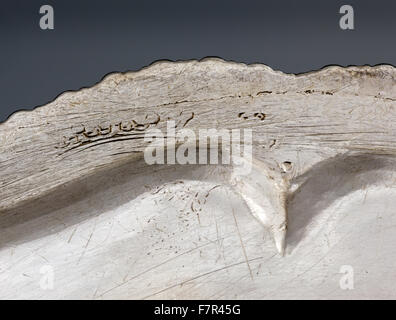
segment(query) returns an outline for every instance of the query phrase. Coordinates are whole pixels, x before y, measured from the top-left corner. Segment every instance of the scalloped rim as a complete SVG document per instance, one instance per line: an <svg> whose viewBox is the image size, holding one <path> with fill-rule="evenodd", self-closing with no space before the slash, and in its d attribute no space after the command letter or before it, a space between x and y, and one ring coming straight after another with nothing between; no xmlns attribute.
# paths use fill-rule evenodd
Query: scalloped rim
<svg viewBox="0 0 396 320"><path fill-rule="evenodd" d="M66 90L57 95L54 99L43 104L32 107L32 109L20 109L13 112L3 121L0 121L0 126L4 125L12 119L15 115L28 113L36 111L36 109L43 107L55 102L66 95L78 92L85 90L92 89L116 76L120 75L124 76L133 74L135 76L148 71L160 65L173 64L171 65L180 64L215 62L247 68L260 68L267 69L267 71L278 75L298 78L308 76L315 74L319 74L334 70L344 72L342 71L354 70L358 71L367 70L387 69L396 72L396 67L391 64L383 63L371 66L372 65L353 65L343 66L334 64L326 65L319 69L300 73L287 73L280 70L275 70L269 66L262 63L247 63L230 60L226 60L222 58L214 56L209 56L201 59L179 60L172 61L174 60L163 59L157 60L137 70L129 70L122 72L110 72L104 75L100 80L89 86L85 86L75 90Z"/></svg>

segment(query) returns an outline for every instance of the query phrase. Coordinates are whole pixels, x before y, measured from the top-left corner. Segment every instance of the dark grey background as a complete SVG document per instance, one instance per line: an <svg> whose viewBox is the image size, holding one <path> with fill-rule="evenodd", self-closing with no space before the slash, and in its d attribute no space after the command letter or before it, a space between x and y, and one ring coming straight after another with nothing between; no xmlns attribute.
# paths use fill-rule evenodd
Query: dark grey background
<svg viewBox="0 0 396 320"><path fill-rule="evenodd" d="M0 0L0 121L4 121L12 112L45 104L63 92L93 85L109 72L136 70L161 59L175 60L198 59L208 56L217 56L229 60L249 63L260 62L287 73L298 73L319 69L328 64L348 65L379 64L384 63L396 65L396 18L396 0L353 0L344 1L332 0L266 1L262 0L218 1L213 0L137 1L114 0L110 1L65 0L61 1ZM355 10L355 31L342 31L339 27L339 8L344 4L351 4ZM42 31L39 26L39 7L44 4L53 5L55 12L55 31Z"/></svg>

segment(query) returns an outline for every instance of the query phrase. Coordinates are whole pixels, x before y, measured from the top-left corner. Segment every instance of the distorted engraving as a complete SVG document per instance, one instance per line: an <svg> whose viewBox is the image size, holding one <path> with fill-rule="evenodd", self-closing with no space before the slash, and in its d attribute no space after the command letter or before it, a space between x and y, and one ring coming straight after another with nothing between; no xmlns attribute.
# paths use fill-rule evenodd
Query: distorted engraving
<svg viewBox="0 0 396 320"><path fill-rule="evenodd" d="M266 114L262 112L256 112L250 115L245 112L242 112L238 113L238 118L244 119L245 120L252 119L256 119L262 121L266 119Z"/></svg>
<svg viewBox="0 0 396 320"><path fill-rule="evenodd" d="M106 140L128 136L134 136L139 135L149 128L157 125L161 119L157 113L153 120L149 120L147 115L144 122L139 122L135 120L122 121L112 124L108 124L107 126L99 125L93 128L88 128L84 125L70 136L63 136L61 143L57 148L63 150L61 154L84 145Z"/></svg>
<svg viewBox="0 0 396 320"><path fill-rule="evenodd" d="M100 124L92 128L82 125L78 130L74 130L73 134L69 136L63 136L60 143L56 148L58 149L62 149L59 155L74 149L90 144L89 147L98 145L106 142L107 141L118 141L136 139L143 139L147 129L157 126L161 119L160 115L155 114L155 117L150 119L149 115L145 116L144 121L138 121L134 119L125 121L120 121L115 123L111 123L107 125ZM174 128L182 127L184 128L194 117L194 113L188 113L189 115L187 119L183 114L181 110L178 121Z"/></svg>

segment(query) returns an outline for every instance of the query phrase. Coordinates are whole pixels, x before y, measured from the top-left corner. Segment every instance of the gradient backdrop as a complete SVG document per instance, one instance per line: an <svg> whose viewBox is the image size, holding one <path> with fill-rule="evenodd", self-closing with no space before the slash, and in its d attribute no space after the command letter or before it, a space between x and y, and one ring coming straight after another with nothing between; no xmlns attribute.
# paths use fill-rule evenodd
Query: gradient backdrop
<svg viewBox="0 0 396 320"><path fill-rule="evenodd" d="M250 63L259 62L288 73L300 73L318 69L330 64L347 65L379 64L384 63L396 65L396 1L392 0L326 0L304 0L294 1L276 0L266 1L262 0L218 1L214 0L136 1L64 0L60 1L34 0L1 0L0 7L0 121L4 121L11 113L21 109L30 109L47 103L63 92L93 85L109 72L136 70L162 59L174 60L199 59L208 56L217 56L229 60ZM45 4L53 5L55 13L55 31L42 31L39 26L39 7ZM344 31L339 28L339 8L344 4L353 5L355 12L355 31Z"/></svg>

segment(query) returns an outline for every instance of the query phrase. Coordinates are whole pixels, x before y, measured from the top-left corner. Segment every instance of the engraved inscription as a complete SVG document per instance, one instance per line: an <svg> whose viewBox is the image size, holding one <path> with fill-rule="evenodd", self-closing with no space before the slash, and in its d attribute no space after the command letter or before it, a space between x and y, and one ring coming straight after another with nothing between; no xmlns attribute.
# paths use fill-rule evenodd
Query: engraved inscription
<svg viewBox="0 0 396 320"><path fill-rule="evenodd" d="M145 122L139 122L135 120L123 121L105 126L99 125L93 128L88 128L84 125L71 136L63 136L61 143L57 148L60 149L64 149L62 153L66 152L79 147L96 142L105 140L109 140L117 138L127 137L129 136L131 140L134 136L137 138L144 138L140 135L147 129L158 124L160 120L160 116L156 115L155 119L151 120L147 120L147 115Z"/></svg>
<svg viewBox="0 0 396 320"><path fill-rule="evenodd" d="M240 112L239 114L238 112L238 118L245 119L243 120L253 119L257 119L261 121L265 120L266 116L266 114L262 112L256 112L250 115L244 112Z"/></svg>

